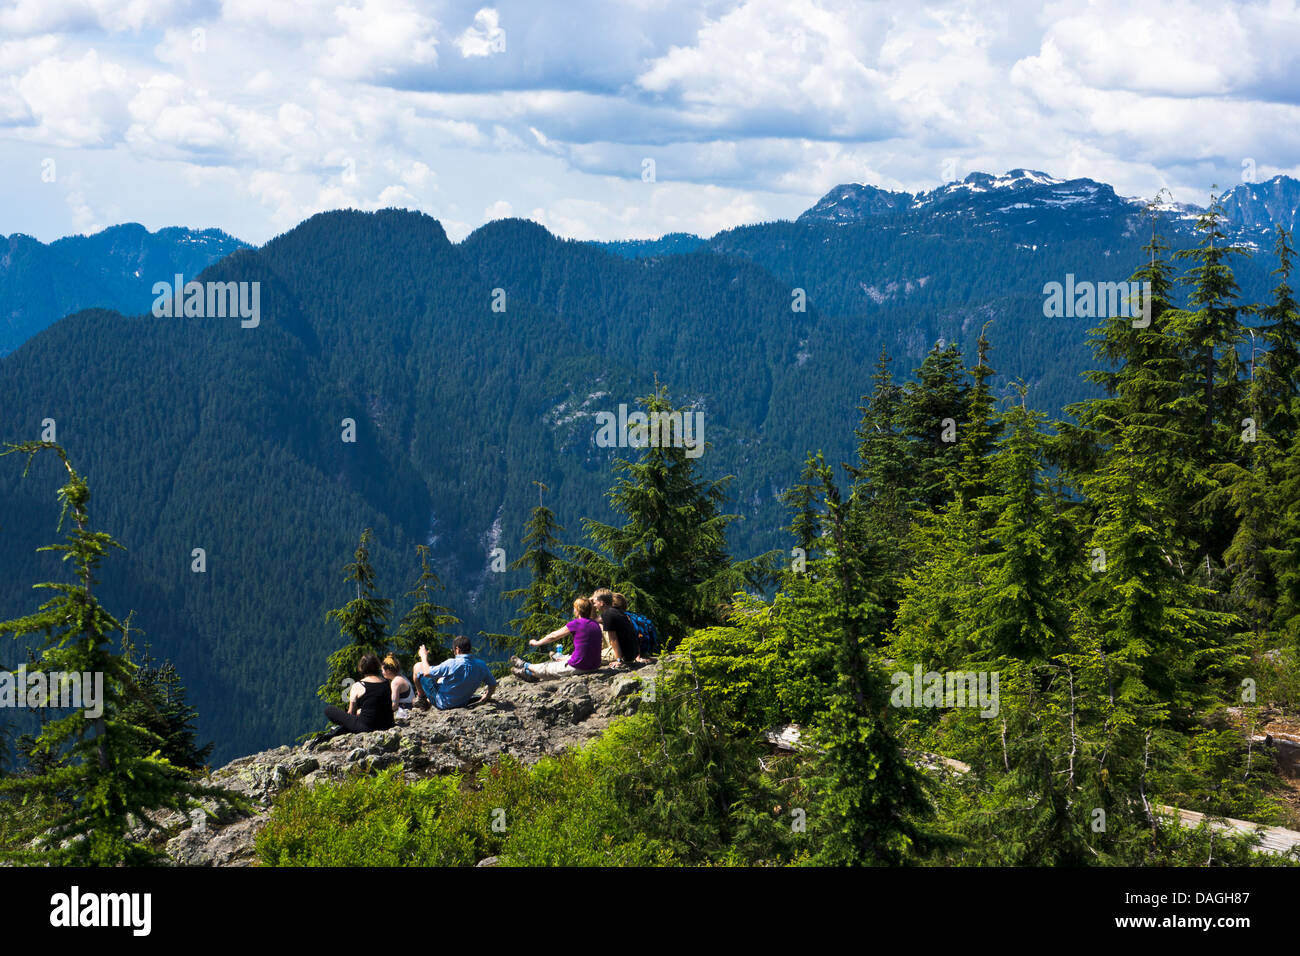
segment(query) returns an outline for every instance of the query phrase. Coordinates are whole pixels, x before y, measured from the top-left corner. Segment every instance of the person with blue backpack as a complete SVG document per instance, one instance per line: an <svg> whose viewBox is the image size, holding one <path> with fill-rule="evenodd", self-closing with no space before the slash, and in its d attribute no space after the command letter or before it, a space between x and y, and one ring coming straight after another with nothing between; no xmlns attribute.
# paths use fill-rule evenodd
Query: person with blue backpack
<svg viewBox="0 0 1300 956"><path fill-rule="evenodd" d="M648 617L628 610L628 603L625 595L615 592L613 596L613 606L619 610L623 611L632 624L636 632L639 643L636 659L637 663L650 663L649 655L657 652L659 645L659 637L657 629Z"/></svg>

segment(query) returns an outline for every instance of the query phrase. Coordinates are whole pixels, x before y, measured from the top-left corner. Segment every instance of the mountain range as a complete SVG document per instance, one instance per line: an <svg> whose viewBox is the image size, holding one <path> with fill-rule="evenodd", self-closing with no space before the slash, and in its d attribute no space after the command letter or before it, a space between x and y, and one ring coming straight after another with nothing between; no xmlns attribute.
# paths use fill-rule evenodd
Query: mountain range
<svg viewBox="0 0 1300 956"><path fill-rule="evenodd" d="M739 557L788 546L779 494L794 481L806 450L823 449L831 462L848 459L858 405L883 346L903 377L939 339L969 347L987 325L1000 380L1025 379L1035 403L1052 411L1085 394L1087 319L1045 319L1042 286L1067 274L1102 281L1124 280L1140 262L1150 231L1144 207L1097 183L1016 170L1000 178L978 174L918 196L859 186L838 186L799 219L730 229L707 240L679 234L648 242L595 244L558 239L531 221L497 220L452 244L436 219L402 210L321 213L256 249L218 233L117 227L68 247L12 236L3 279L30 326L41 302L82 295L61 270L27 263L75 261L92 307L50 323L0 360L0 442L38 437L48 420L93 490L92 517L127 548L106 558L99 595L119 616L134 608L139 641L177 664L219 761L285 741L321 723L313 693L340 638L323 614L353 597L341 577L363 527L375 529L374 559L382 592L400 601L418 574L414 546L430 543L449 604L468 633L499 630L512 611L496 595L522 578L491 570L496 547L512 562L540 480L569 541L579 541L583 516L608 521L612 459L630 451L596 446L594 420L665 383L675 401L703 411L708 449L698 463L708 477L732 474L733 551ZM34 549L55 539L59 477L50 463L38 461L26 479L13 457L0 460L0 620L34 608L31 584L60 575L58 559ZM1235 234L1261 251L1234 264L1247 302L1268 296L1272 224L1294 222L1300 183L1281 178L1231 192ZM151 286L178 273L203 282L258 282L262 315L254 328L229 317L153 317ZM1175 248L1190 246L1196 209L1163 204L1160 230Z"/></svg>
<svg viewBox="0 0 1300 956"><path fill-rule="evenodd" d="M142 311L150 306L152 285L162 277L179 273L191 277L209 264L248 245L216 229L198 230L176 227L150 232L138 223L129 223L111 227L95 234L66 237L46 245L22 233L0 238L0 357L61 317L85 308L102 307L128 312Z"/></svg>

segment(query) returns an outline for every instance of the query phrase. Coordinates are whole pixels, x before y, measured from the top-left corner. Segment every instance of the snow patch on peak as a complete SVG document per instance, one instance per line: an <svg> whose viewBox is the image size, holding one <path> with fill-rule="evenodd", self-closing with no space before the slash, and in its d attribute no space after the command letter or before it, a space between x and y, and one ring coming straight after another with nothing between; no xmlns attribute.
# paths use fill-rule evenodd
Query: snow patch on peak
<svg viewBox="0 0 1300 956"><path fill-rule="evenodd" d="M1018 182L1025 181L1039 185L1059 185L1066 181L1051 176L1041 171L1018 168L1009 171L995 182L998 186L1011 185Z"/></svg>

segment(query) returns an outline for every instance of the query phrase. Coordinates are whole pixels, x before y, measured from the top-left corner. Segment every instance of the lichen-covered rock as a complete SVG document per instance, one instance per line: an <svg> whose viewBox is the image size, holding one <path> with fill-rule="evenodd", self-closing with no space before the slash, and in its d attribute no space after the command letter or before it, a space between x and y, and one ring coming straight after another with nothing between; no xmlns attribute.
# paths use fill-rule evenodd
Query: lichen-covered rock
<svg viewBox="0 0 1300 956"><path fill-rule="evenodd" d="M650 663L630 675L607 670L532 684L509 677L501 679L492 700L467 709L416 711L392 730L309 739L295 747L286 746L236 759L212 773L206 782L230 789L250 800L254 814L217 817L213 805L199 822L176 813L158 821L170 836L165 848L173 864L193 866L237 866L255 863L253 842L277 796L296 784L309 786L358 774L373 774L400 764L408 780L472 771L507 754L527 764L598 736L614 717L633 712L644 698L645 680L653 680L657 667Z"/></svg>

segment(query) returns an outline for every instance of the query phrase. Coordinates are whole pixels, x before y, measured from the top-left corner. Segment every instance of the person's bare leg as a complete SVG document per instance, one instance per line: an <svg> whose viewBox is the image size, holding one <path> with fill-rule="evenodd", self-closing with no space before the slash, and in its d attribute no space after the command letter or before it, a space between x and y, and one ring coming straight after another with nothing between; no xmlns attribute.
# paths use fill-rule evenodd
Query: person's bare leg
<svg viewBox="0 0 1300 956"><path fill-rule="evenodd" d="M419 650L421 660L416 663L413 669L414 687L416 692L417 704L425 708L429 707L431 703L426 695L421 678L432 670L427 658L427 648L422 645Z"/></svg>

